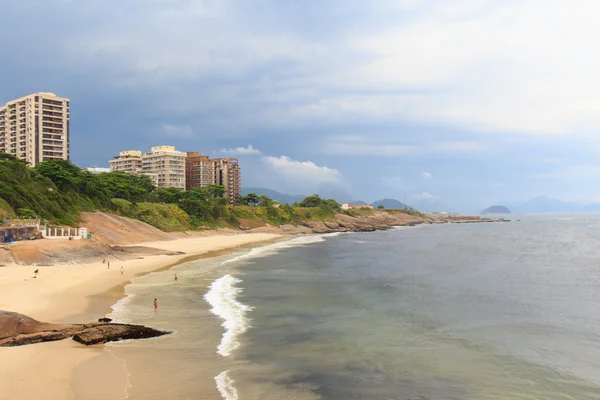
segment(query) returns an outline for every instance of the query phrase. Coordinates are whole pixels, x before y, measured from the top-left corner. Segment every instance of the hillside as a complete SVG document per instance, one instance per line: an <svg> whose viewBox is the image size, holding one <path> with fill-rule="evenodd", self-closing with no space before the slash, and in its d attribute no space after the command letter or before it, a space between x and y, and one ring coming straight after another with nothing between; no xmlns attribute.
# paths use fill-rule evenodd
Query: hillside
<svg viewBox="0 0 600 400"><path fill-rule="evenodd" d="M387 210L342 210L340 204L332 199L324 199L316 195L309 196L291 205L279 204L267 196L247 195L242 197L238 204L232 204L223 196L224 190L222 186L212 186L184 191L175 188L155 189L148 177L130 175L116 172L93 174L83 171L69 162L63 160L44 162L32 169L10 155L0 154L0 209L5 215L38 216L50 225L69 226L86 226L94 235L94 240L103 245L118 244L130 244L148 241L167 240L174 237L169 232L207 231L222 228L237 230L280 229L282 233L301 233L375 230L405 224L437 222L412 209L390 209L403 207L402 203L389 199L381 200ZM83 253L95 254L96 250L83 246Z"/></svg>
<svg viewBox="0 0 600 400"><path fill-rule="evenodd" d="M385 198L374 202L373 201L372 206L376 208L380 206L381 204L386 209L399 209L410 208L398 200L394 199Z"/></svg>
<svg viewBox="0 0 600 400"><path fill-rule="evenodd" d="M254 193L258 195L265 195L274 200L280 203L292 205L292 204L301 202L306 196L298 195L291 195L279 192L271 189L258 187L249 187L247 188L242 188L242 195L245 196L250 193Z"/></svg>
<svg viewBox="0 0 600 400"><path fill-rule="evenodd" d="M485 209L480 213L482 214L511 214L511 212L507 207L503 206L495 205L496 206L491 206Z"/></svg>
<svg viewBox="0 0 600 400"><path fill-rule="evenodd" d="M164 232L177 232L220 228L249 229L269 224L275 226L287 224L297 226L306 221L333 221L342 207L333 199L323 199L316 195L300 199L294 207L284 204L279 205L267 196L246 195L238 204L231 204L224 196L224 187L215 185L184 191L174 188L156 189L148 177L113 172L98 174L91 174L64 160L43 162L34 168L28 167L24 162L6 154L0 154L0 207L3 215L17 214L21 216L39 217L51 225L78 226L83 222L93 225L97 218L111 219L109 214L89 214L98 211L131 218L148 224ZM136 231L136 227L121 226L122 229Z"/></svg>

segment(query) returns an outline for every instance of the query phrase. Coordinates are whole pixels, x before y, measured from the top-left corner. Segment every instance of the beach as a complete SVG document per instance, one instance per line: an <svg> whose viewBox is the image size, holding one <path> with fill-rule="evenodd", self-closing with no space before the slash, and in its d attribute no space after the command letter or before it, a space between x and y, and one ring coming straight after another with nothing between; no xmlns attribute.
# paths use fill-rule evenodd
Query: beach
<svg viewBox="0 0 600 400"><path fill-rule="evenodd" d="M8 265L0 268L0 309L24 314L40 321L62 323L79 323L90 322L110 312L110 306L124 296L124 286L137 276L164 269L191 258L215 252L277 240L281 235L264 233L241 233L237 234L220 234L163 241L143 243L144 248L160 249L171 253L166 254L135 257L125 260L115 260L107 257L111 267L100 258L79 263L48 266ZM60 399L81 399L124 398L127 381L125 371L117 360L107 358L101 346L85 347L69 340L18 347L0 349L0 399L37 399L41 398ZM35 269L39 270L38 277L34 278Z"/></svg>

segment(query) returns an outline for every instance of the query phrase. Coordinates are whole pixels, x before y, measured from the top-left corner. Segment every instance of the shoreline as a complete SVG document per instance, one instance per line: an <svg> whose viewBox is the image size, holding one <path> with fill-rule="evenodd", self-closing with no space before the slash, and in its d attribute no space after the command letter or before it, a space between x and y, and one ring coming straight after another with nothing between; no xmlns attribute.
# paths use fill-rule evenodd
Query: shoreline
<svg viewBox="0 0 600 400"><path fill-rule="evenodd" d="M111 312L114 304L126 297L125 287L132 283L133 279L152 273L168 270L184 263L203 259L207 259L233 253L242 250L248 250L285 240L289 237L280 235L275 238L257 242L253 242L217 250L211 250L202 253L190 255L188 254L180 255L181 259L155 269L134 274L131 279L125 282L121 282L113 287L101 292L87 296L87 307L85 311L64 318L62 322L67 323L80 323L72 321L79 320L83 323L103 317Z"/></svg>
<svg viewBox="0 0 600 400"><path fill-rule="evenodd" d="M31 271L37 267L20 265L0 268L0 308L21 313L44 322L72 323L89 322L105 315L111 310L111 306L124 297L125 287L136 277L162 270L166 270L182 263L196 259L208 258L245 248L249 249L286 239L286 235L262 233L241 233L234 235L215 235L158 242L145 242L144 246L182 252L185 254L148 256L115 263L109 271L102 262L79 265L58 265L42 268L37 279L33 279ZM104 350L104 346L85 347L70 340L0 349L0 399L36 399L46 397L54 399L122 398L127 382L124 370L118 373L119 368ZM77 373L82 365L92 373ZM125 271L122 276L118 270L123 264ZM40 283L45 281L47 285L42 288ZM76 394L83 389L86 393ZM115 382L109 386L105 382Z"/></svg>
<svg viewBox="0 0 600 400"><path fill-rule="evenodd" d="M155 242L144 242L121 247L160 249L164 252L157 255L141 254L126 260L113 260L110 273L102 262L79 264L55 265L41 268L39 279L32 279L31 271L37 267L21 265L0 268L0 309L19 312L44 322L71 323L85 323L90 322L111 312L111 306L125 297L125 286L135 278L153 272L166 270L188 261L228 254L240 249L251 249L299 236L311 236L329 232L290 232L280 228L275 228L264 231L260 229L232 234L220 232L208 235ZM87 399L126 398L128 384L128 372L103 346L85 347L69 340L12 348L0 348L0 387L8 388L0 393L0 400L7 398L37 399L43 396L55 399ZM52 290L37 290L31 298L20 292L30 290L52 274L68 278L77 278L74 285L70 285L54 276ZM459 221L408 221L375 229L392 229L397 226L412 226L424 224L463 223ZM3 281L8 270L15 272L8 284ZM119 275L121 265L125 266L125 274ZM89 272L88 280L81 278ZM493 222L480 220L468 222ZM17 303L20 307L10 307ZM112 280L107 276L112 273ZM204 242L204 246L196 247Z"/></svg>

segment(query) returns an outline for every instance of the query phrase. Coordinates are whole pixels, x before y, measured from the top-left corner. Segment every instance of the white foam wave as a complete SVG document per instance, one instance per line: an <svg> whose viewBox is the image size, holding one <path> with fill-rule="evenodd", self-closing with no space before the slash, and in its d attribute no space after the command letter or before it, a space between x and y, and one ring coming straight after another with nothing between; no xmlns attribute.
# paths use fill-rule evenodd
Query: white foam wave
<svg viewBox="0 0 600 400"><path fill-rule="evenodd" d="M115 321L122 322L129 322L127 317L128 305L132 300L135 295L133 294L126 294L126 296L121 299L111 306L112 311L107 316Z"/></svg>
<svg viewBox="0 0 600 400"><path fill-rule="evenodd" d="M223 371L218 375L214 378L216 382L217 388L223 399L228 400L238 400L238 394L236 389L233 384L235 383L228 374L229 371Z"/></svg>
<svg viewBox="0 0 600 400"><path fill-rule="evenodd" d="M221 342L217 349L217 353L225 357L229 356L241 344L237 341L237 337L247 331L250 326L246 314L253 309L249 306L237 301L237 297L243 290L235 285L243 281L229 274L216 280L210 285L210 289L206 294L204 298L212 307L210 311L225 321L221 324L225 329Z"/></svg>
<svg viewBox="0 0 600 400"><path fill-rule="evenodd" d="M297 237L286 241L279 242L265 246L255 248L248 252L224 261L223 264L236 262L268 255L276 252L282 249L300 246L315 243L324 242L329 237L334 237L342 234L341 232L331 233L332 234L314 235Z"/></svg>

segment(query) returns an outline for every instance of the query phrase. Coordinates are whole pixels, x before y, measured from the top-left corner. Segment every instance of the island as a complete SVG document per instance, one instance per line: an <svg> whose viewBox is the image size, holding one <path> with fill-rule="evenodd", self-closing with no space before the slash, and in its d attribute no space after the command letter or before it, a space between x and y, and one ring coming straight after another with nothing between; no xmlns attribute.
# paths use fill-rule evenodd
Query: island
<svg viewBox="0 0 600 400"><path fill-rule="evenodd" d="M511 214L511 212L507 207L498 205L494 205L487 208L482 211L481 214Z"/></svg>

